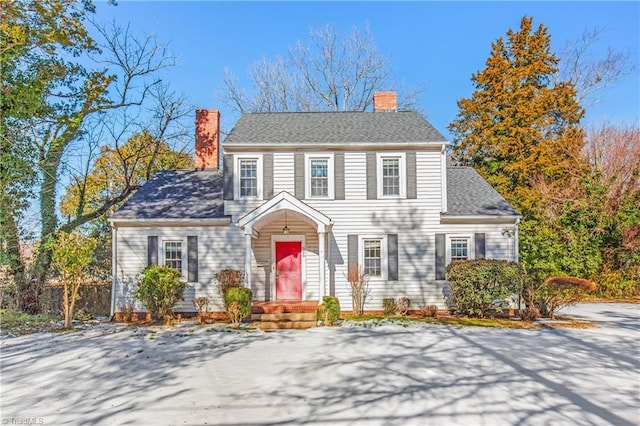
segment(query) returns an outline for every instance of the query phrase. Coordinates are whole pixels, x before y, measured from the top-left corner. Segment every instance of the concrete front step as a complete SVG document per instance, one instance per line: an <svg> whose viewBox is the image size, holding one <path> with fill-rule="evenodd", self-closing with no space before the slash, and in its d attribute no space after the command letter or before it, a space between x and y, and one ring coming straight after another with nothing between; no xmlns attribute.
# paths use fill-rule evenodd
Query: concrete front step
<svg viewBox="0 0 640 426"><path fill-rule="evenodd" d="M312 313L276 313L254 314L251 315L251 321L265 321L269 322L278 321L316 321L316 313L314 312Z"/></svg>
<svg viewBox="0 0 640 426"><path fill-rule="evenodd" d="M307 329L316 326L316 320L312 321L258 321L252 322L252 325L263 330L291 329Z"/></svg>

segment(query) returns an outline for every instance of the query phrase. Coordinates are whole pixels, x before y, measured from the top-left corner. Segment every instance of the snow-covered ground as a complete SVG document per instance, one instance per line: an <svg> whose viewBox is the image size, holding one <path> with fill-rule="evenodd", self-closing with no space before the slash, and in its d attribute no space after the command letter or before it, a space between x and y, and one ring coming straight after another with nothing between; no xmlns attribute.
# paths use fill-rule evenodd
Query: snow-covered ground
<svg viewBox="0 0 640 426"><path fill-rule="evenodd" d="M264 333L259 331L229 331L213 326L139 327L104 324L64 335L44 333L1 340L1 416L3 424L96 424L113 425L253 424L516 425L640 425L640 305L620 304L585 304L563 312L596 322L600 327L587 329L499 329L426 325L325 328Z"/></svg>

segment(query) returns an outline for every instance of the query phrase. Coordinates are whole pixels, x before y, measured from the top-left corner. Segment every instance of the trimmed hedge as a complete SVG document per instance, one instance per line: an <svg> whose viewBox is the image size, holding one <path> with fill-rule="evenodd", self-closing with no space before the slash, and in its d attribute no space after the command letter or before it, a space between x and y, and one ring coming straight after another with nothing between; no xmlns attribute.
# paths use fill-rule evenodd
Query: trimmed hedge
<svg viewBox="0 0 640 426"><path fill-rule="evenodd" d="M317 320L322 321L324 325L329 326L334 325L337 320L339 319L341 310L338 298L333 296L323 296L323 303L318 307L317 312Z"/></svg>
<svg viewBox="0 0 640 426"><path fill-rule="evenodd" d="M452 262L447 269L447 277L452 292L450 302L453 313L461 315L484 317L491 310L494 302L506 299L521 292L524 275L524 271L518 263L504 260L486 259L478 259Z"/></svg>
<svg viewBox="0 0 640 426"><path fill-rule="evenodd" d="M550 318L554 318L555 313L558 309L575 304L585 299L588 293L596 290L596 284L589 280L577 277L562 276L552 276L547 278L535 292L535 296L538 304L538 308L542 315Z"/></svg>
<svg viewBox="0 0 640 426"><path fill-rule="evenodd" d="M233 327L238 328L241 321L249 315L251 311L252 295L251 289L244 287L233 287L231 288L227 288L224 295L224 303L225 309Z"/></svg>
<svg viewBox="0 0 640 426"><path fill-rule="evenodd" d="M173 313L173 309L177 303L183 299L185 287L185 283L181 281L181 272L168 266L156 265L151 265L144 269L137 289L135 292L135 297L142 302L151 314L152 318L157 321L166 321Z"/></svg>

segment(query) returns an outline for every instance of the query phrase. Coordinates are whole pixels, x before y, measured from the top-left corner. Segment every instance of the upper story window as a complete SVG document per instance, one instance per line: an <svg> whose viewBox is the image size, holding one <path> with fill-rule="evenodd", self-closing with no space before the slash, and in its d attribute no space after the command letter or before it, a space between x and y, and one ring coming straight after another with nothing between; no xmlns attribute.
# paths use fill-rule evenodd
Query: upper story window
<svg viewBox="0 0 640 426"><path fill-rule="evenodd" d="M182 241L164 241L164 265L178 270L178 271L182 272Z"/></svg>
<svg viewBox="0 0 640 426"><path fill-rule="evenodd" d="M235 178L236 198L239 199L262 199L262 160L261 156L236 156Z"/></svg>
<svg viewBox="0 0 640 426"><path fill-rule="evenodd" d="M257 159L248 159L239 161L240 171L240 197L257 197L258 188L257 181Z"/></svg>
<svg viewBox="0 0 640 426"><path fill-rule="evenodd" d="M333 154L306 154L306 171L305 176L307 176L306 181L306 198L315 198L334 199L334 158Z"/></svg>
<svg viewBox="0 0 640 426"><path fill-rule="evenodd" d="M400 196L400 158L382 158L382 191L384 196Z"/></svg>
<svg viewBox="0 0 640 426"><path fill-rule="evenodd" d="M377 158L378 192L378 198L406 198L406 192L405 153L378 153Z"/></svg>

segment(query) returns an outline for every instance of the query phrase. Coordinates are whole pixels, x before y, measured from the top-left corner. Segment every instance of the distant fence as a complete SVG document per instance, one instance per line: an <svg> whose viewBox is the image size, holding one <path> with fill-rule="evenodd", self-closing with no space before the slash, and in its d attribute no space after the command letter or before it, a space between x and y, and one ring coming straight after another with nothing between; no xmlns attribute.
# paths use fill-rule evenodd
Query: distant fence
<svg viewBox="0 0 640 426"><path fill-rule="evenodd" d="M83 285L79 290L80 299L76 301L75 310L77 312L81 310L94 316L109 316L110 312L111 296L111 283L102 283L100 284ZM43 312L56 313L62 313L64 290L63 286L47 286L42 293L41 298L41 306Z"/></svg>

